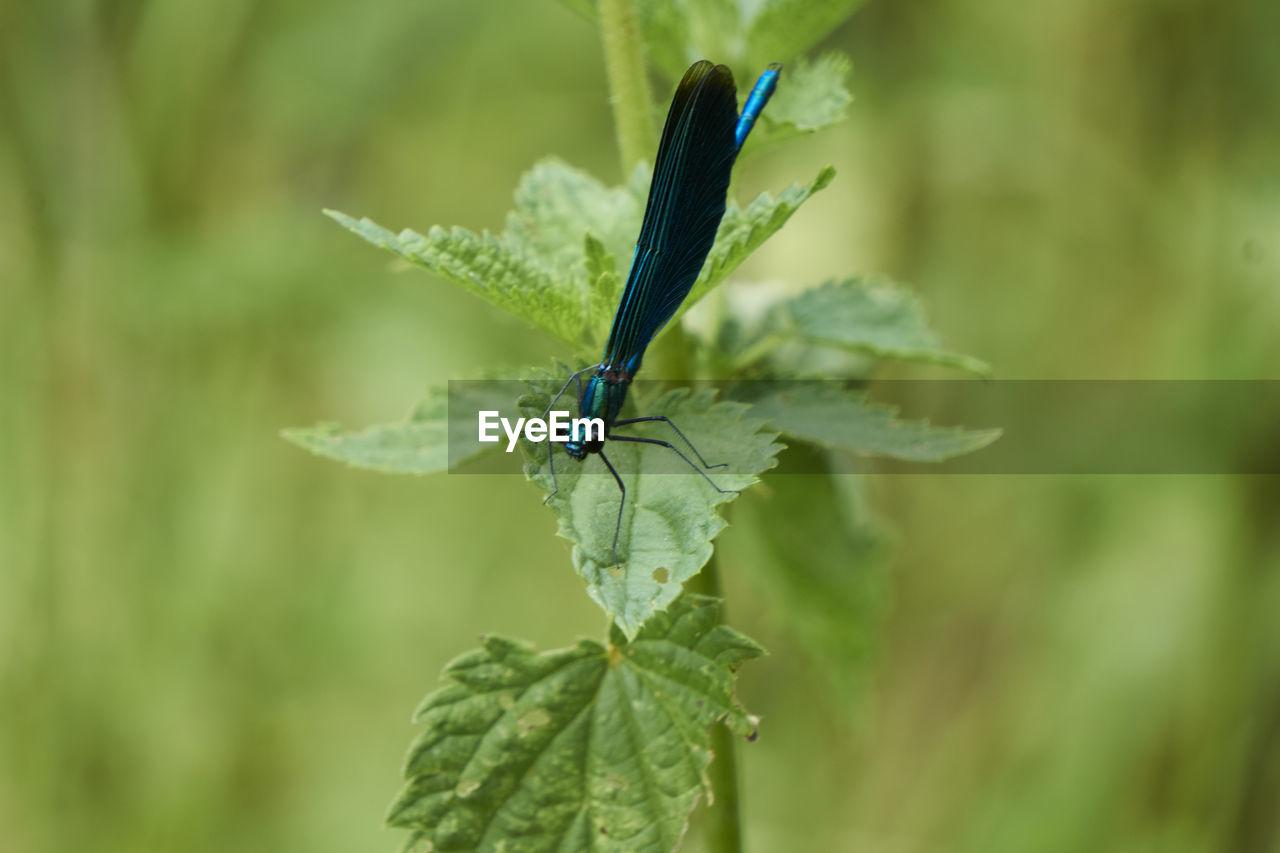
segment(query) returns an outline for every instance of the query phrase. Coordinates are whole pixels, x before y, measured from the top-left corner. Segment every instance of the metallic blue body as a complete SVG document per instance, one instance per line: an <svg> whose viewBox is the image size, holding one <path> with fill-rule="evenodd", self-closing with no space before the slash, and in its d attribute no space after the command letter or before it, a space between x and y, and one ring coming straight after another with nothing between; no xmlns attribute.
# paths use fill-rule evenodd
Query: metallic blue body
<svg viewBox="0 0 1280 853"><path fill-rule="evenodd" d="M756 81L739 116L732 76L727 68L704 61L692 65L677 89L663 132L640 236L603 358L579 396L580 417L602 418L607 426L617 422L632 378L640 368L646 346L684 301L706 259L722 217L732 165L741 147L776 88L781 66L773 63ZM601 449L601 442L588 442L573 434L564 448L576 460Z"/></svg>
<svg viewBox="0 0 1280 853"><path fill-rule="evenodd" d="M606 426L606 438L610 427L618 421L621 409L625 401L630 379L615 378L611 381L597 369L597 373L591 377L579 398L579 418L601 418ZM587 454L601 451L604 442L599 440L587 441L579 424L572 428L569 441L565 443L566 453L576 459L583 459Z"/></svg>
<svg viewBox="0 0 1280 853"><path fill-rule="evenodd" d="M703 60L691 66L676 89L659 144L651 187L633 259L601 362L571 377L561 394L576 380L579 388L579 417L603 419L606 439L664 445L692 462L668 442L648 438L610 435L613 427L645 421L663 420L683 439L684 435L663 416L619 419L630 383L640 367L647 345L681 306L701 271L724 213L731 172L738 153L776 87L781 66L773 63L757 80L739 116L736 90L730 69ZM589 440L577 429L564 445L568 456L579 460L598 452L626 497L624 484L603 452L605 440ZM615 561L622 506L614 541ZM581 374L590 371L591 375L583 388Z"/></svg>
<svg viewBox="0 0 1280 853"><path fill-rule="evenodd" d="M735 129L735 138L738 149L742 147L767 102L772 96L776 88L782 65L774 62L761 74L747 98Z"/></svg>

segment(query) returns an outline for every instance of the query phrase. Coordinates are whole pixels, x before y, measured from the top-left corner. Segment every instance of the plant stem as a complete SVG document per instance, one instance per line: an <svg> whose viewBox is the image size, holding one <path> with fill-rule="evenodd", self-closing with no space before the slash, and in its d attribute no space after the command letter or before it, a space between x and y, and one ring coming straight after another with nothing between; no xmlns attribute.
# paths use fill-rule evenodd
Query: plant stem
<svg viewBox="0 0 1280 853"><path fill-rule="evenodd" d="M643 40L632 0L599 0L599 14L606 69L624 180L629 178L637 163L648 158L653 143L652 116L652 101L645 70Z"/></svg>
<svg viewBox="0 0 1280 853"><path fill-rule="evenodd" d="M739 789L736 756L736 740L727 725L717 724L711 730L711 748L714 758L707 770L714 801L705 811L704 838L706 849L711 853L741 853L743 848L739 810ZM713 554L711 560L686 586L687 591L723 598L717 557ZM724 619L723 604L720 618Z"/></svg>
<svg viewBox="0 0 1280 853"><path fill-rule="evenodd" d="M643 160L651 160L654 142L652 98L645 71L643 38L632 0L599 0L599 16L606 68L624 182L628 181L637 164ZM666 379L688 379L689 348L681 326L675 324L663 333L661 345L651 351L650 365L653 376Z"/></svg>
<svg viewBox="0 0 1280 853"><path fill-rule="evenodd" d="M599 13L604 55L624 180L628 179L639 162L648 159L653 145L652 100L645 71L643 41L632 0L599 0ZM707 772L715 802L706 812L705 837L708 853L739 853L742 849L735 745L731 731L725 725L714 725L711 734L711 748L715 757ZM667 331L659 359L672 377L684 378L688 375L689 349L681 327L677 326ZM687 590L721 597L718 567L715 556L688 585Z"/></svg>

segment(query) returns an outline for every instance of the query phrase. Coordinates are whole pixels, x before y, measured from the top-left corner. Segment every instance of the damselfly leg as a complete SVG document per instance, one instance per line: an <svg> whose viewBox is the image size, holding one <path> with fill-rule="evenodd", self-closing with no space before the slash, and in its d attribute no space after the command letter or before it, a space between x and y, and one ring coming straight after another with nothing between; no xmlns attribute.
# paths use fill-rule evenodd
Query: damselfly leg
<svg viewBox="0 0 1280 853"><path fill-rule="evenodd" d="M726 467L728 463L708 464L694 445L682 431L666 416L644 416L634 418L619 420L614 423L615 427L647 422L665 422L685 442L704 468L709 469Z"/></svg>
<svg viewBox="0 0 1280 853"><path fill-rule="evenodd" d="M576 383L577 397L581 400L582 388L580 376L589 370L595 369L595 366L590 366L571 374L560 390L551 401L543 414L544 420L572 382ZM548 435L548 466L553 488L544 499L543 503L544 507L558 491L558 486L554 466L554 458L553 453L554 443Z"/></svg>

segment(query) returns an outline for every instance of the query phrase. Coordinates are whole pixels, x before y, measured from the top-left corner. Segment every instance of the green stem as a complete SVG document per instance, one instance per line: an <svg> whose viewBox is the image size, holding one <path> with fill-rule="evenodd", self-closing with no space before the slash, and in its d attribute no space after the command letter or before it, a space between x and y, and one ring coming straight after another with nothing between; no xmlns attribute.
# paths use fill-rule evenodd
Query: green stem
<svg viewBox="0 0 1280 853"><path fill-rule="evenodd" d="M706 850L710 853L740 853L743 849L740 817L739 792L735 737L726 725L716 724L711 730L711 748L714 758L707 771L714 800L705 811L704 836ZM710 561L686 586L687 591L723 598L717 558L713 555ZM723 621L724 613L722 604L721 617Z"/></svg>
<svg viewBox="0 0 1280 853"><path fill-rule="evenodd" d="M653 113L652 100L645 71L643 41L632 0L599 0L599 13L605 61L624 180L628 179L639 162L650 158L654 137L651 119ZM715 801L706 812L705 836L708 853L739 853L742 849L735 742L729 729L723 725L714 725L711 734L711 748L715 757L707 772ZM688 378L690 353L682 328L677 326L667 331L658 360L662 369L655 372L674 378ZM714 557L688 585L687 590L721 597L718 565Z"/></svg>
<svg viewBox="0 0 1280 853"><path fill-rule="evenodd" d="M652 101L645 70L643 39L632 0L599 0L599 14L606 69L624 180L629 178L637 163L648 158L653 144Z"/></svg>
<svg viewBox="0 0 1280 853"><path fill-rule="evenodd" d="M624 181L628 180L639 161L650 159L653 148L652 99L645 70L643 38L635 12L633 0L599 0L599 14L605 61ZM677 325L665 331L661 344L652 350L649 361L652 376L667 379L688 378L688 347L681 328Z"/></svg>

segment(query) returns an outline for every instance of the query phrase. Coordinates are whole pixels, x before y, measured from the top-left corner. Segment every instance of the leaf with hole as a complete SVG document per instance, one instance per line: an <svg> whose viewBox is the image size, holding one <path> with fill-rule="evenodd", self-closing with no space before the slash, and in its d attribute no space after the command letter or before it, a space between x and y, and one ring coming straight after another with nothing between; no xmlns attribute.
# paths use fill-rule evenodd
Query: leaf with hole
<svg viewBox="0 0 1280 853"><path fill-rule="evenodd" d="M632 637L648 619L665 609L680 593L681 585L699 571L712 554L711 540L726 526L716 509L756 481L758 474L774 465L779 446L760 418L750 415L745 404L716 400L713 391L672 390L651 401L635 401L637 413L668 416L710 464L728 463L725 468L707 471L711 484L666 447L609 440L603 449L627 488L617 549L620 565L613 561L613 545L621 496L616 482L595 454L576 462L557 449L554 456L557 490L548 503L559 518L558 534L574 543L573 562L593 599ZM526 474L548 493L552 491L546 444L526 444ZM617 428L616 433L667 440L695 459L669 426L660 422ZM530 383L535 392L526 402L525 413L540 415L564 379L547 378Z"/></svg>

